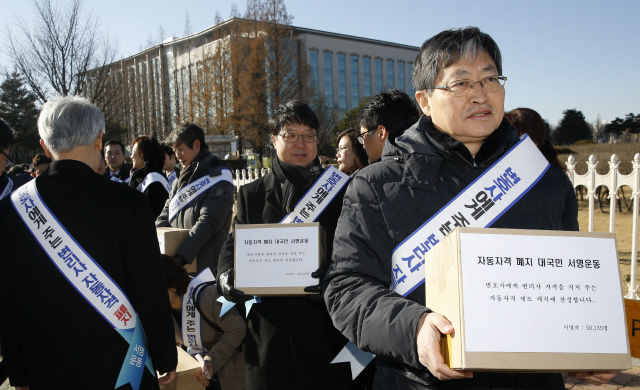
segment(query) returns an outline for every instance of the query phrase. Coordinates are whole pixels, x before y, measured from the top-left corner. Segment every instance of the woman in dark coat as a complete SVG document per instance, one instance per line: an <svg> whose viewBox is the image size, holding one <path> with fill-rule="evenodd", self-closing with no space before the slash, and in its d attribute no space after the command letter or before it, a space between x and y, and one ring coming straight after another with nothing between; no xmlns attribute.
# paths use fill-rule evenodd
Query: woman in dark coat
<svg viewBox="0 0 640 390"><path fill-rule="evenodd" d="M320 389L324 390L351 389L352 383L349 363L330 364L348 341L333 326L320 296L316 294L308 297L262 297L261 302L252 306L247 317L246 356L247 388L251 390L262 389ZM277 152L272 171L260 179L241 187L238 192L237 205L238 211L233 224L252 224L279 223L295 206L298 201L324 170L317 156L317 138L318 119L307 105L299 102L289 102L277 109L270 121L272 135L271 139ZM228 300L242 301L244 294L233 288L234 238L233 233L221 251L218 267L218 285ZM334 234L342 203L343 192L338 194L317 219L326 232L327 254L331 253ZM311 276L321 278L325 273L319 270Z"/></svg>
<svg viewBox="0 0 640 390"><path fill-rule="evenodd" d="M158 218L169 196L168 182L163 171L164 159L164 152L160 144L154 137L140 136L135 139L132 144L132 155L133 167L129 185L144 193L150 201L154 217Z"/></svg>

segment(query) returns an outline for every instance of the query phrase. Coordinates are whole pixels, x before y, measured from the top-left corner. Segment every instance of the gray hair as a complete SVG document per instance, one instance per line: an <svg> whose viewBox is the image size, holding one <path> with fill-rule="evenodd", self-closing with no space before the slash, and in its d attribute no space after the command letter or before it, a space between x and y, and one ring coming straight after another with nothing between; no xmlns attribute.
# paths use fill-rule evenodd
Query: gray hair
<svg viewBox="0 0 640 390"><path fill-rule="evenodd" d="M100 110L87 99L76 96L62 96L52 99L43 105L38 120L38 128L40 137L51 152L57 154L71 150L79 146L91 145L97 138L101 130L105 130L105 120Z"/></svg>
<svg viewBox="0 0 640 390"><path fill-rule="evenodd" d="M476 27L467 27L460 29L446 30L425 41L422 45L413 67L412 80L415 91L426 90L430 96L435 86L435 81L440 70L452 65L462 58L476 58L483 53L487 53L493 60L497 68L499 75L502 75L501 53L495 41L487 34L482 32Z"/></svg>

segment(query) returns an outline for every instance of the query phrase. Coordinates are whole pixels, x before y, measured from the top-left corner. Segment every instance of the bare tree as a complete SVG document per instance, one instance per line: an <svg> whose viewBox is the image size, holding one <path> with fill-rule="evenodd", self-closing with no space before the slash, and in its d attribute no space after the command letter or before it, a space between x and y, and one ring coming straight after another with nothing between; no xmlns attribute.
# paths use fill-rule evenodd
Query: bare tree
<svg viewBox="0 0 640 390"><path fill-rule="evenodd" d="M8 55L16 67L24 77L31 90L41 103L46 102L48 98L55 94L64 95L83 95L93 101L104 100L108 93L105 85L110 79L110 69L106 65L112 63L116 57L117 47L109 38L100 34L98 28L99 20L90 13L83 13L81 0L73 0L63 7L53 6L51 0L33 0L36 18L35 22L30 26L22 17L16 24L17 32L8 25L4 30Z"/></svg>

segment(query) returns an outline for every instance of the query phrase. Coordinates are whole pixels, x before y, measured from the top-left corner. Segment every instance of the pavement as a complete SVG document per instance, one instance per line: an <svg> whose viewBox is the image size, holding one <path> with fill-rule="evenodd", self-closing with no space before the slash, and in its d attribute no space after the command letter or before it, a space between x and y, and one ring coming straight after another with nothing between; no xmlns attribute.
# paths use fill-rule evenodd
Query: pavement
<svg viewBox="0 0 640 390"><path fill-rule="evenodd" d="M566 374L564 375L565 381L565 388L568 389L624 389L640 389L640 359L632 358L632 363L633 365L631 369L624 371L609 382L608 384L599 386L583 383L576 379L568 378Z"/></svg>

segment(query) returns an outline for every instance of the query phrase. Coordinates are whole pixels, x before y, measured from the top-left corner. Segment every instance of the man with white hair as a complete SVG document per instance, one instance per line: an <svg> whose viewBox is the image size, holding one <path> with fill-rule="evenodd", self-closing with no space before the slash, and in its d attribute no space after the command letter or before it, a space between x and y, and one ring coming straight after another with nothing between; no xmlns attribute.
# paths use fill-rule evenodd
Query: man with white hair
<svg viewBox="0 0 640 390"><path fill-rule="evenodd" d="M60 97L43 104L38 123L38 128L45 154L54 160L46 172L0 201L0 235L3 241L0 257L0 334L7 371L12 385L19 389L103 389L126 388L157 389L159 380L155 376L155 370L169 374L159 381L166 384L174 377L177 359L170 305L167 295L150 204L142 193L108 180L96 173L100 166L104 119L97 107L81 97ZM111 225L118 228L103 229Z"/></svg>

